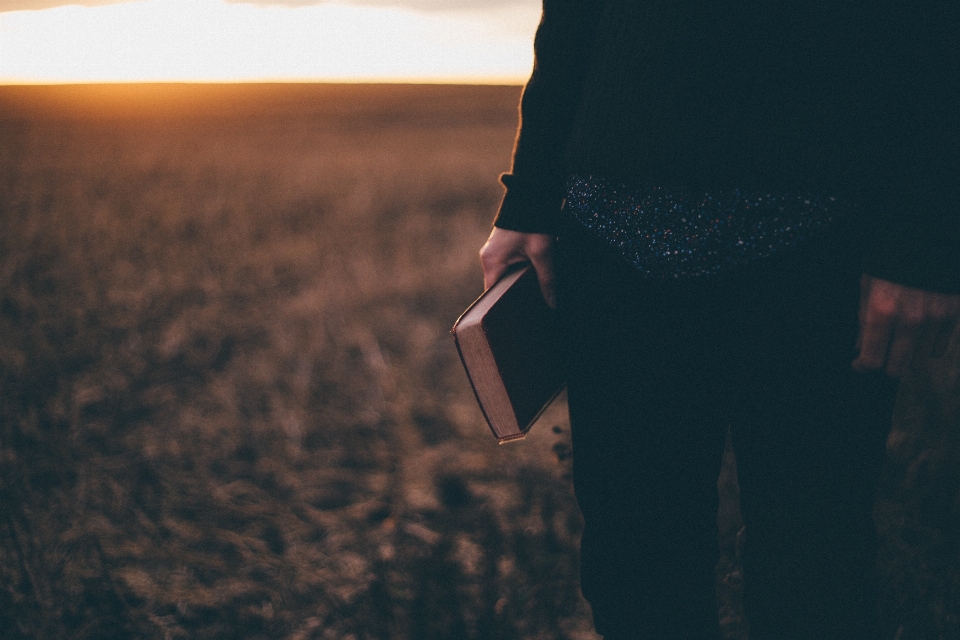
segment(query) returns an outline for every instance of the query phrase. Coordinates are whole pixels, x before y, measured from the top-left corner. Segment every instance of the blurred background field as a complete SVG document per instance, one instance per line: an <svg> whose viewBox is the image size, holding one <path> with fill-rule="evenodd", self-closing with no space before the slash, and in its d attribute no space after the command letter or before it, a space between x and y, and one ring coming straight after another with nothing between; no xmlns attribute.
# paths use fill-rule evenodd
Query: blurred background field
<svg viewBox="0 0 960 640"><path fill-rule="evenodd" d="M0 87L0 628L10 638L595 638L576 584L576 551L580 525L569 477L569 438L562 400L544 417L526 441L499 448L485 426L459 365L447 329L481 288L477 254L501 194L496 175L508 168L520 88L398 85L129 85L60 87ZM947 358L921 365L903 388L878 515L884 535L885 625L890 638L960 638L960 353L956 338ZM721 541L726 552L719 583L728 632L738 635L735 482L724 479Z"/></svg>

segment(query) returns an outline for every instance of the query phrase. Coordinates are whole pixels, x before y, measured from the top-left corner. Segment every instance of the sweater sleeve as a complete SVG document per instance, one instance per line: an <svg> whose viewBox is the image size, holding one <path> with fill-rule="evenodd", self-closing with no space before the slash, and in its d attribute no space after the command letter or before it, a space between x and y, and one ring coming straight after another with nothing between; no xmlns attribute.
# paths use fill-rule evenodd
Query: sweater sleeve
<svg viewBox="0 0 960 640"><path fill-rule="evenodd" d="M960 293L960 79L960 21L951 3L924 2L918 7L897 5L898 14L890 22L892 31L883 43L884 71L877 101L884 103L881 143L878 148L879 172L867 219L871 221L866 249L864 268L868 274L912 287L947 293Z"/></svg>
<svg viewBox="0 0 960 640"><path fill-rule="evenodd" d="M952 186L953 197L947 197L940 184L926 188L922 186L909 188L904 194L891 194L880 206L868 235L863 267L865 272L873 276L915 288L951 294L960 294L960 202L957 198L956 184Z"/></svg>
<svg viewBox="0 0 960 640"><path fill-rule="evenodd" d="M600 14L604 3L599 0L543 0L543 11L534 44L535 61L532 75L524 89L520 106L520 126L515 143L511 172L500 177L506 191L494 224L498 227L525 232L556 233L564 189L564 152L579 102L580 90L594 43Z"/></svg>

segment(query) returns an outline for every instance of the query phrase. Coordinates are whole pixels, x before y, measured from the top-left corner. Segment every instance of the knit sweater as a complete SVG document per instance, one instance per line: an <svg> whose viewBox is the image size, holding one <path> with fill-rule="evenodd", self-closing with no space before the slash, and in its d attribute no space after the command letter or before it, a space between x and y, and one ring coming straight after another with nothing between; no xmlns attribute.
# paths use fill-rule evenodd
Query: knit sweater
<svg viewBox="0 0 960 640"><path fill-rule="evenodd" d="M960 290L960 19L950 0L802 0L545 0L535 43L535 65L520 102L521 120L510 173L502 175L506 191L495 225L524 232L557 233L565 180L570 175L593 175L630 185L701 191L740 189L837 195L856 202L865 238L864 269L872 275L911 286L952 293Z"/></svg>

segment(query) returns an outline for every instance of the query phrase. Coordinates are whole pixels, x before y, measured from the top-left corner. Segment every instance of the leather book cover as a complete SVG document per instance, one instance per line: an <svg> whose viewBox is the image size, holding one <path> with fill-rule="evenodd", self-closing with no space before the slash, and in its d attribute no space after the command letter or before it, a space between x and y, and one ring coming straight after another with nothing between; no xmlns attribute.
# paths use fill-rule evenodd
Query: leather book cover
<svg viewBox="0 0 960 640"><path fill-rule="evenodd" d="M565 379L560 359L555 313L543 300L534 269L529 265L509 272L468 308L453 327L452 332L468 377L484 415L492 431L501 443L522 438L543 411L562 389Z"/></svg>

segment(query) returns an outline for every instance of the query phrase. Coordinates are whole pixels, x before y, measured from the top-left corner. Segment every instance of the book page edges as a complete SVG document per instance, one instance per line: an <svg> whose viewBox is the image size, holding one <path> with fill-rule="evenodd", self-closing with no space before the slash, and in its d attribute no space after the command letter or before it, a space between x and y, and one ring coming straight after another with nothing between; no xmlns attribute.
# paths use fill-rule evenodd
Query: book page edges
<svg viewBox="0 0 960 640"><path fill-rule="evenodd" d="M528 432L544 413L561 394L566 387L566 384L562 384L556 391L544 404L540 410L519 434L500 438L498 436L498 444L502 445L511 442L525 439Z"/></svg>
<svg viewBox="0 0 960 640"><path fill-rule="evenodd" d="M456 332L457 324L452 332L457 350L471 387L485 420L496 438L501 442L522 438L526 430L520 429L511 411L511 422L513 427L505 436L498 432L494 421L480 396L477 385L474 379L465 357L460 335ZM498 395L501 395L501 401L505 399L507 406L511 406L507 393L501 382L498 386ZM483 343L484 349L487 353L489 361L493 361L493 355L487 344ZM498 371L495 380L501 380Z"/></svg>

